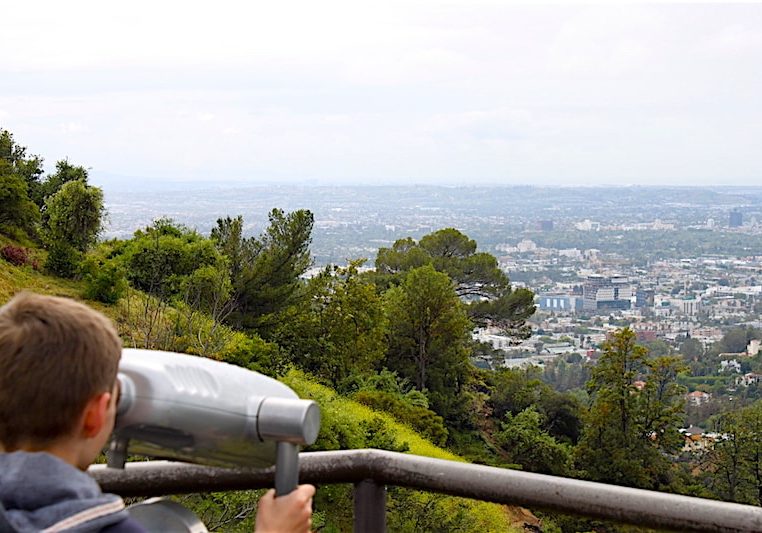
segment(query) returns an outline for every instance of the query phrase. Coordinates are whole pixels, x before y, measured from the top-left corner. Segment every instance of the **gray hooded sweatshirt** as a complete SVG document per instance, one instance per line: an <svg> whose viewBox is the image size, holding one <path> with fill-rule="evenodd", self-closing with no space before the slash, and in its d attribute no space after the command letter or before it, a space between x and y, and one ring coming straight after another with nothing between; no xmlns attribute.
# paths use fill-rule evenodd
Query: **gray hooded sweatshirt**
<svg viewBox="0 0 762 533"><path fill-rule="evenodd" d="M45 453L12 452L0 454L0 514L0 531L35 532L71 531L80 532L96 532L116 526L129 518L124 503L119 496L103 493L97 483L88 475L52 455Z"/></svg>

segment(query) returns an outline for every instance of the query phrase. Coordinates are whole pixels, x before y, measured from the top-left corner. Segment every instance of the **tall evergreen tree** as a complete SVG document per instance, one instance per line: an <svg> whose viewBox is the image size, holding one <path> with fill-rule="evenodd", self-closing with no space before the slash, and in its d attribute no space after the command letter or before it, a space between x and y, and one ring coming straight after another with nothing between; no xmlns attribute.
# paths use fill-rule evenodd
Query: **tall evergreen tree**
<svg viewBox="0 0 762 533"><path fill-rule="evenodd" d="M466 383L470 369L468 346L471 323L448 275L436 271L430 264L410 271L400 286L389 289L385 294L386 314L389 324L389 345L386 363L388 367L414 383L417 389L427 391L434 410L446 418L451 414Z"/></svg>
<svg viewBox="0 0 762 533"><path fill-rule="evenodd" d="M592 402L586 415L582 435L576 451L577 466L592 480L622 485L653 489L666 488L671 482L669 453L674 453L680 440L677 431L681 421L684 389L675 383L677 372L683 368L678 358L662 357L650 361L646 348L636 344L634 332L626 328L612 335L603 347L603 354L593 369L588 389Z"/></svg>
<svg viewBox="0 0 762 533"><path fill-rule="evenodd" d="M312 264L309 248L314 219L310 210L298 210L287 214L282 209L273 209L269 215L269 225L261 236L244 240L237 226L237 220L219 222L214 237L222 249L236 250L241 255L234 255L230 267L241 269L237 272L231 271L234 293L235 309L229 320L238 327L255 330L267 338L272 335L277 325L277 314L296 301L302 284L299 279Z"/></svg>

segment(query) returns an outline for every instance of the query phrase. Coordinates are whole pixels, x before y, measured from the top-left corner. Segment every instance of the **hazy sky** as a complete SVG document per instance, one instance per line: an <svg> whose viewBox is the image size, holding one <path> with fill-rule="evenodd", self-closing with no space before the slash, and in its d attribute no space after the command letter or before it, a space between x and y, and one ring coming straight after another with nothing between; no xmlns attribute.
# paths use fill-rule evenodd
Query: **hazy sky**
<svg viewBox="0 0 762 533"><path fill-rule="evenodd" d="M492 1L223 1L27 1L5 2L0 27L0 126L13 131L17 141L45 157L48 168L60 157L90 167L97 183L121 175L173 180L215 180L260 182L500 184L762 184L762 4L713 4L537 5Z"/></svg>

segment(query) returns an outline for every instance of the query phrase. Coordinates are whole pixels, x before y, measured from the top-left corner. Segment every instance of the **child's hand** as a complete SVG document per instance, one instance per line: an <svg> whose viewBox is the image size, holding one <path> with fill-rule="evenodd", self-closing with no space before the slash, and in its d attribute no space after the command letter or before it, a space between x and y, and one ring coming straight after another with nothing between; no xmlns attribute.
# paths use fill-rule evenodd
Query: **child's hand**
<svg viewBox="0 0 762 533"><path fill-rule="evenodd" d="M309 533L312 522L312 498L315 492L315 486L306 484L298 486L294 491L286 495L275 497L275 492L272 488L260 500L256 518L255 533Z"/></svg>

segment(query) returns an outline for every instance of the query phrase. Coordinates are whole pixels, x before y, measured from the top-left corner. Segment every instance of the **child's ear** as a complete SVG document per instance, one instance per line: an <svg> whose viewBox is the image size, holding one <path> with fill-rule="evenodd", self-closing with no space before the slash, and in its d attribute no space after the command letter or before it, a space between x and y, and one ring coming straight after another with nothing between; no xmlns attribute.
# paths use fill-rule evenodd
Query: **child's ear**
<svg viewBox="0 0 762 533"><path fill-rule="evenodd" d="M86 405L83 415L82 428L83 436L87 438L92 438L99 434L104 425L107 423L107 416L108 408L111 397L111 392L105 392L91 398Z"/></svg>

